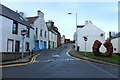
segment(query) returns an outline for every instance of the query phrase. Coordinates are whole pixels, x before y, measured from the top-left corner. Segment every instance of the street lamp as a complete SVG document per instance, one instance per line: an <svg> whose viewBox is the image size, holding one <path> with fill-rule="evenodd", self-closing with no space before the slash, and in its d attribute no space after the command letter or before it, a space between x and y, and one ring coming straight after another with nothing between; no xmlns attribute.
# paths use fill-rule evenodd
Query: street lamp
<svg viewBox="0 0 120 80"><path fill-rule="evenodd" d="M76 43L75 41L76 45L77 46L77 13L75 13L76 17L76 41L75 39ZM68 13L70 15L73 13ZM78 47L76 47L76 48L77 48Z"/></svg>

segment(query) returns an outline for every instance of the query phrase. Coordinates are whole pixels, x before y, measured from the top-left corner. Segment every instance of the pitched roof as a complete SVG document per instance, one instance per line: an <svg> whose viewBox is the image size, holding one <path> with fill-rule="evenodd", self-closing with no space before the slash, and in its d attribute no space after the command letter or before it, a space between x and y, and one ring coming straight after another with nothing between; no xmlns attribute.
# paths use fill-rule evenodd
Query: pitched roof
<svg viewBox="0 0 120 80"><path fill-rule="evenodd" d="M110 38L108 39L113 39L120 38L120 32L119 32L114 36L113 36Z"/></svg>
<svg viewBox="0 0 120 80"><path fill-rule="evenodd" d="M28 19L28 23L33 24L39 17L40 16L36 16L34 17L30 17L26 18Z"/></svg>
<svg viewBox="0 0 120 80"><path fill-rule="evenodd" d="M77 25L77 28L82 28L86 25Z"/></svg>
<svg viewBox="0 0 120 80"><path fill-rule="evenodd" d="M1 7L2 11L0 11L0 15L1 15L10 19L18 22L29 27L31 27L29 23L26 21L25 20L21 15L20 17L20 14L12 10L5 6L1 4L0 5L0 9Z"/></svg>

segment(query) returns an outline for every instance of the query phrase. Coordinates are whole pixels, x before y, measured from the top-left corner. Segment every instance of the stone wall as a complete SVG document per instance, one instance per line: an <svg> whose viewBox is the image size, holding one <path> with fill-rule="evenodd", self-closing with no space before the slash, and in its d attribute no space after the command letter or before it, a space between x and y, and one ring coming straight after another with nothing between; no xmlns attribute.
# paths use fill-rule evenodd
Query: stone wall
<svg viewBox="0 0 120 80"><path fill-rule="evenodd" d="M22 58L22 53L20 52L3 52L1 53L0 54L0 62L2 62L14 60L21 58ZM31 54L29 52L25 52L27 53L24 53L24 57L28 56L29 55Z"/></svg>

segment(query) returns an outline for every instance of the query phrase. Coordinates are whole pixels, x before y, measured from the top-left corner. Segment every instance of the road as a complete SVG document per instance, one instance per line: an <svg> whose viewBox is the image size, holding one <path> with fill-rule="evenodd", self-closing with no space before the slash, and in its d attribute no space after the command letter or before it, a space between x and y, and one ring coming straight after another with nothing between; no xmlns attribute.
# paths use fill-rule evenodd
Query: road
<svg viewBox="0 0 120 80"><path fill-rule="evenodd" d="M19 66L7 67L2 68L3 74L3 78L117 78L118 76L118 69L103 65L92 63L90 63L86 61L82 61L78 59L71 57L66 54L71 48L71 46L67 44L65 44L61 49L50 52L46 52L41 54L42 55L37 56L35 63L26 65Z"/></svg>

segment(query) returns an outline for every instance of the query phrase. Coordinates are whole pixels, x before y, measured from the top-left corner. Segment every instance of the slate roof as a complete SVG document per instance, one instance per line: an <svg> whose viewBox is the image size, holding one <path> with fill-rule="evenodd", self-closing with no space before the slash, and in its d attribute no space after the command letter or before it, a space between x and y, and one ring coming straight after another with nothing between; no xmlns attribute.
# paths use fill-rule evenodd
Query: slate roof
<svg viewBox="0 0 120 80"><path fill-rule="evenodd" d="M31 27L29 23L27 21L26 22L24 18L20 16L20 14L12 10L5 6L1 4L0 3L0 8L3 10L0 11L0 15L1 15L15 21L17 21L17 22L29 27Z"/></svg>
<svg viewBox="0 0 120 80"><path fill-rule="evenodd" d="M120 32L119 32L114 36L113 36L110 38L107 39L110 40L108 39L112 40L113 39L120 38Z"/></svg>
<svg viewBox="0 0 120 80"><path fill-rule="evenodd" d="M28 19L28 22L29 24L33 24L39 17L40 16L36 16L34 17L30 17L26 18Z"/></svg>
<svg viewBox="0 0 120 80"><path fill-rule="evenodd" d="M77 25L77 28L82 28L86 25Z"/></svg>

